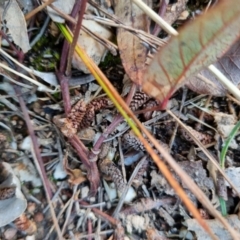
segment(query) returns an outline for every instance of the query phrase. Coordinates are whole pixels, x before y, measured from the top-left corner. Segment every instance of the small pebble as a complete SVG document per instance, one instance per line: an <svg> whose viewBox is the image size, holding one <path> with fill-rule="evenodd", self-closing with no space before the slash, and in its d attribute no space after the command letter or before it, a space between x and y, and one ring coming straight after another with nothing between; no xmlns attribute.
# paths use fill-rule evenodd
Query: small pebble
<svg viewBox="0 0 240 240"><path fill-rule="evenodd" d="M13 228L8 228L4 233L4 238L7 240L15 239L14 238L17 232L17 229Z"/></svg>

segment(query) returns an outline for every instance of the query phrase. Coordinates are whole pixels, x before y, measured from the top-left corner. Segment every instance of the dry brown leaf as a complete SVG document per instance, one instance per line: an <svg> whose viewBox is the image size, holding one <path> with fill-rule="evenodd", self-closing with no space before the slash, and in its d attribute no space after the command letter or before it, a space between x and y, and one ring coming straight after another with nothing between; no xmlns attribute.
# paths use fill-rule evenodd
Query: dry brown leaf
<svg viewBox="0 0 240 240"><path fill-rule="evenodd" d="M144 68L147 56L147 49L136 36L122 28L120 28L117 33L117 37L118 45L122 62L126 72L132 81L138 84L142 83L141 82L141 78L140 73ZM119 20L126 25L136 29L141 30L148 32L150 21L146 14L138 7L130 1L119 0L115 0L115 13ZM151 6L151 0L144 0L145 3Z"/></svg>
<svg viewBox="0 0 240 240"><path fill-rule="evenodd" d="M67 173L69 176L69 180L68 180L71 184L76 185L78 185L87 180L86 177L85 177L80 169L73 169L72 171L72 169L68 167L68 162L67 157L68 155L66 154L63 159L63 163L64 169Z"/></svg>
<svg viewBox="0 0 240 240"><path fill-rule="evenodd" d="M97 65L100 63L107 51L106 47L101 43L101 39L98 41L91 36L87 33L85 31L81 30L78 39L79 45L80 43L82 47L86 52L93 60ZM92 20L89 20L83 19L82 24L85 27L95 34L103 38L104 39L110 40L111 39L113 35L109 28L106 27ZM85 73L91 73L78 55L75 51L72 61L73 67L74 67L84 72Z"/></svg>
<svg viewBox="0 0 240 240"><path fill-rule="evenodd" d="M19 218L14 221L15 225L18 230L23 231L27 234L29 235L33 235L37 230L37 227L35 222L31 220L24 214L22 214Z"/></svg>
<svg viewBox="0 0 240 240"><path fill-rule="evenodd" d="M5 1L5 8L3 12L2 17L6 22L6 26L15 44L19 46L25 54L30 48L31 48L29 44L29 40L27 32L26 22L23 13L16 0L8 0L10 1Z"/></svg>

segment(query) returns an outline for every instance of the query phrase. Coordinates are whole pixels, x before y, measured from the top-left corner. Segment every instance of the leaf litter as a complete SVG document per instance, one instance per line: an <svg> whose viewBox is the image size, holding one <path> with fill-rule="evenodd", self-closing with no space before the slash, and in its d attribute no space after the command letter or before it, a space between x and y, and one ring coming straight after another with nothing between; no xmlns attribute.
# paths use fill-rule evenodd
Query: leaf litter
<svg viewBox="0 0 240 240"><path fill-rule="evenodd" d="M64 115L63 111L66 99L57 92L53 94L41 92L32 83L22 82L31 88L23 90L37 96L31 100L24 96L31 119L31 123L37 137L38 144L47 178L43 177L41 166L36 164L35 145L30 139L30 131L24 122L26 118L18 103L13 101L15 86L10 89L6 79L1 81L0 97L6 99L0 106L0 143L2 147L1 158L1 171L5 173L6 164L15 170L10 173L1 174L0 191L1 201L9 200L8 207L0 202L0 209L5 216L0 222L3 239L10 239L9 235L26 239L31 235L38 239L56 239L56 236L71 239L77 238L86 239L107 239L111 236L115 239L157 239L178 238L196 239L209 238L196 221L181 202L178 196L149 157L143 144L124 124L117 128L122 121L113 105L104 94L98 84L78 84L70 88L73 109ZM149 45L130 31L123 28L114 29L102 25L111 35L116 37L120 55L111 58L120 58L125 71L131 81L127 81L127 90L123 89L123 71L109 63L117 78L107 72L105 66L105 73L123 96L132 96L131 101L127 100L130 107L147 128L183 168L212 203L219 210L218 196L222 196L218 189L219 173L207 166L209 161L188 134L189 131L208 148L211 154L217 156L225 140L239 119L239 104L226 96L228 92L212 75L199 72L214 87L214 91L207 86L204 91L199 84L199 75L190 79L191 83L185 84L189 88L185 102L194 102L194 105L181 103L184 91L180 89L171 98L180 104L170 106L171 110L184 117L184 123L188 125L188 130L179 128L174 138L173 144L170 149L168 144L173 136L176 124L170 116L157 108L160 103L137 87L133 95L134 82L141 86L141 76L151 55L159 46ZM150 36L152 29L148 16L134 4L120 1L116 1L112 7L110 1L96 8L89 14L98 15L102 8L125 25L145 32ZM219 239L231 239L231 235L223 228L218 219L214 219L197 199L178 175L170 168L172 175L176 179L205 219L207 224ZM236 42L226 54L217 61L216 65L237 87L238 83L238 42ZM233 184L239 189L238 179L240 150L239 145L239 134L237 134L226 156L225 172ZM225 190L229 224L239 232L238 213L238 195L223 178L222 180ZM18 47L25 53L30 49L29 40L31 36L26 34L27 24L22 16L22 35L16 38L10 28L8 33L12 36L15 52ZM166 20L171 24L176 21L187 7L187 0L166 5ZM208 100L203 94L200 99L196 100L198 92L222 97L212 97L203 116L204 125L187 117L189 113L196 118L200 118L202 103ZM102 39L97 40L102 49L100 56L94 48L98 46L91 36L86 33L86 46L91 48L92 54L97 54L97 65L102 59L106 46L101 45ZM56 1L55 12L62 23L71 10L72 6L65 11L65 2ZM34 72L44 79L50 73L54 80L46 82L51 86L56 86L55 72L39 72L35 64ZM2 186L2 182L10 176L21 181L22 186L16 183ZM45 194L47 190L52 193L51 202L55 214L48 210L50 204ZM189 148L194 149L194 153L188 161ZM94 195L92 191L95 183L98 190ZM52 189L41 186L49 182ZM17 232L8 224L13 221ZM41 27L41 20L32 24ZM3 5L2 10L9 11L7 5ZM19 17L23 13L17 4ZM97 31L87 24L91 31L95 33ZM31 66L26 57L25 66ZM97 185L99 173L101 185ZM86 73L83 68L76 67L80 70ZM157 10L160 5L152 6ZM136 161L140 161L141 165L137 166ZM47 13L39 12L39 16ZM142 157L148 158L141 162ZM93 164L98 159L98 165ZM94 169L90 173L89 168ZM21 207L20 211L14 211Z"/></svg>

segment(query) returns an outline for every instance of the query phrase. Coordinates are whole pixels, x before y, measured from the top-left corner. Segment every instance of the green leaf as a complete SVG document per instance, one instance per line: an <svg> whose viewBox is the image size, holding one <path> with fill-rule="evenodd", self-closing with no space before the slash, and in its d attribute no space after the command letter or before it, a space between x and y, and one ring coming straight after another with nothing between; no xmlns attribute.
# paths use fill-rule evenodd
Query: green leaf
<svg viewBox="0 0 240 240"><path fill-rule="evenodd" d="M145 92L162 102L162 107L165 107L168 99L178 88L182 86L187 78L199 72L202 68L206 67L217 60L240 36L240 0L230 0L226 1L222 1L215 7L209 11L181 29L178 36L172 37L168 44L159 50L148 67L142 72L142 87Z"/></svg>

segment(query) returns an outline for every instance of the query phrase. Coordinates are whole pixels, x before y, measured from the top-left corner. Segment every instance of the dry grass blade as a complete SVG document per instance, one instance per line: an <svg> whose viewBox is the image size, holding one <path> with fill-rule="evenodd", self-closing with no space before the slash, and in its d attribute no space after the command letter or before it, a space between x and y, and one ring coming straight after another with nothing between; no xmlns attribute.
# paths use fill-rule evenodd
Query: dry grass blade
<svg viewBox="0 0 240 240"><path fill-rule="evenodd" d="M108 95L135 133L140 139L151 156L161 171L168 180L176 192L181 198L186 205L189 210L198 221L201 226L205 229L214 240L216 237L201 217L198 211L186 194L175 179L174 179L164 163L154 151L151 147L147 141L136 127L136 125L140 128L142 132L146 134L149 139L161 153L165 153L164 154L165 159L172 163L171 166L175 166L174 169L179 168L175 161L171 157L170 155L166 153L156 140L146 129L135 116L133 112L129 108L121 97L109 81L101 71L79 46L75 47L77 52L96 79ZM70 32L66 30L63 25L59 24L58 25L67 40L71 42L72 38ZM236 239L237 234L228 224L227 229L230 229L230 232L234 239ZM210 205L209 209L213 208L209 201L199 188L193 183L193 185L206 199ZM181 174L185 175L190 181L187 182L192 182L191 179L187 176L188 175L181 170ZM215 216L218 214L216 212Z"/></svg>
<svg viewBox="0 0 240 240"><path fill-rule="evenodd" d="M140 8L154 21L167 32L172 35L176 35L175 36L178 34L176 30L173 28L166 22L155 12L150 8L143 2L140 0L131 0Z"/></svg>
<svg viewBox="0 0 240 240"><path fill-rule="evenodd" d="M120 210L121 210L122 205L123 207L124 200L128 191L128 190L132 183L139 170L143 163L146 159L146 156L144 156L140 161L136 167L135 167L134 171L131 176L126 187L123 192L121 197L116 208L115 209L114 213L111 215L116 218L117 218L118 215Z"/></svg>
<svg viewBox="0 0 240 240"><path fill-rule="evenodd" d="M5 65L1 63L0 62L0 67L1 67L6 70L23 78L36 85L37 87L38 85L38 90L40 91L44 91L53 93L57 90L53 90L44 85L29 77L12 69ZM30 86L28 86L25 84L20 83L16 83L16 84L21 85L25 87L30 88Z"/></svg>

